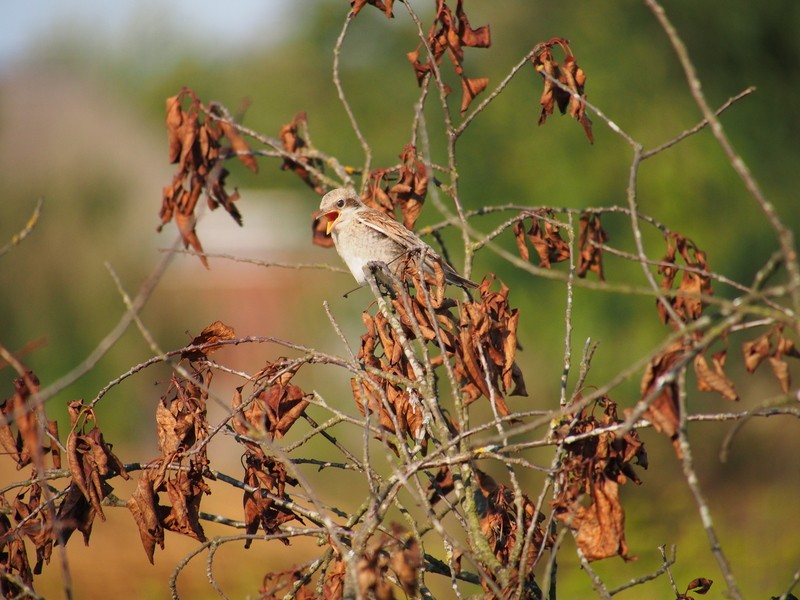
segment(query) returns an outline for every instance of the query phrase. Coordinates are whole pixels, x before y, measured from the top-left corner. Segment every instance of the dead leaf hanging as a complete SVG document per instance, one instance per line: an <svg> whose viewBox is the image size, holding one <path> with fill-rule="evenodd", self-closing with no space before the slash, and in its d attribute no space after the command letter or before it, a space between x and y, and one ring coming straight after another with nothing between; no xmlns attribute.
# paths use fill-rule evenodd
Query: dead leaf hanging
<svg viewBox="0 0 800 600"><path fill-rule="evenodd" d="M235 155L250 171L257 172L257 164L242 136L233 125L220 118L218 106L212 105L207 109L192 90L184 88L177 95L167 98L165 122L168 136L168 155L170 163L177 163L178 169L170 185L163 188L159 230L174 218L185 247L192 247L206 268L209 264L203 253L203 248L196 231L196 209L201 195L205 193L210 210L222 206L238 224L242 226L242 217L235 203L239 198L238 190L231 194L225 188L228 171L223 166L224 160ZM223 147L224 138L230 142L230 148ZM188 107L183 107L188 99Z"/></svg>
<svg viewBox="0 0 800 600"><path fill-rule="evenodd" d="M569 40L561 38L554 38L536 46L531 61L536 71L542 75L543 81L543 89L540 99L540 103L542 108L539 120L539 125L543 125L546 121L548 116L552 115L556 106L562 114L568 113L581 124L589 142L593 144L592 122L586 114L585 91L586 75L576 62L569 44ZM551 49L559 46L565 54L564 62L560 64L554 59Z"/></svg>

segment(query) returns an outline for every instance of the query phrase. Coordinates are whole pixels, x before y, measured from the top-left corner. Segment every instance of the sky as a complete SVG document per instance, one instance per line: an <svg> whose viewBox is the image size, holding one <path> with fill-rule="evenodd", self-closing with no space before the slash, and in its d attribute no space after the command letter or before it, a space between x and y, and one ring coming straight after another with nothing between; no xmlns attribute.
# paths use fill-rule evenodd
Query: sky
<svg viewBox="0 0 800 600"><path fill-rule="evenodd" d="M154 30L160 33L167 31L201 39L214 37L214 44L209 50L216 52L233 51L259 39L266 43L279 37L286 28L285 21L278 19L288 13L291 0L171 0L35 0L28 2L7 2L3 8L4 15L0 22L0 70L23 60L53 36L74 34L94 36L91 40L99 48L113 48L122 43L135 48L137 41L144 41Z"/></svg>

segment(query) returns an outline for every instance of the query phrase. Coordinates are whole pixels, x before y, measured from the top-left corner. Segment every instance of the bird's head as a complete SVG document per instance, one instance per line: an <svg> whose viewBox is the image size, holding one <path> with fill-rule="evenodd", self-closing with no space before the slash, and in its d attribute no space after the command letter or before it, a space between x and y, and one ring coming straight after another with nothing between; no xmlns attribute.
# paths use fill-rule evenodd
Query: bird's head
<svg viewBox="0 0 800 600"><path fill-rule="evenodd" d="M331 191L324 195L320 204L320 214L327 218L326 234L329 234L336 223L344 216L345 218L354 211L363 206L357 194L352 190L343 188L339 188Z"/></svg>

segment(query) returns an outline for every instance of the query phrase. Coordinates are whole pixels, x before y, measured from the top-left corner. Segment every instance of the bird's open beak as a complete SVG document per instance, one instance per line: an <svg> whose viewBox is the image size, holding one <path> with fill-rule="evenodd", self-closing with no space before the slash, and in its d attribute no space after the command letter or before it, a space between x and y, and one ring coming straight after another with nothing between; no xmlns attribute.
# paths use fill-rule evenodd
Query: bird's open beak
<svg viewBox="0 0 800 600"><path fill-rule="evenodd" d="M326 228L326 235L330 235L331 230L338 219L340 215L340 211L329 211L324 215L328 220Z"/></svg>

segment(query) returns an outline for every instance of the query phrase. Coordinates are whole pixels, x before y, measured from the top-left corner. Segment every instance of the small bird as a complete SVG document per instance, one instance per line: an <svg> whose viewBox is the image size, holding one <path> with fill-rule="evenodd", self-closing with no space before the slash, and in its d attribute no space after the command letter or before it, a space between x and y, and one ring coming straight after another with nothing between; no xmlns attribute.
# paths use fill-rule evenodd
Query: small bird
<svg viewBox="0 0 800 600"><path fill-rule="evenodd" d="M424 253L425 272L434 273L434 266L437 262L444 271L446 281L466 289L478 287L476 283L461 276L449 265L427 244L414 233L385 213L365 205L354 192L340 187L325 194L321 201L320 211L328 220L326 232L332 236L337 251L359 284L365 284L368 265L372 262L384 262L396 276L400 276L404 257L410 252L419 251Z"/></svg>

